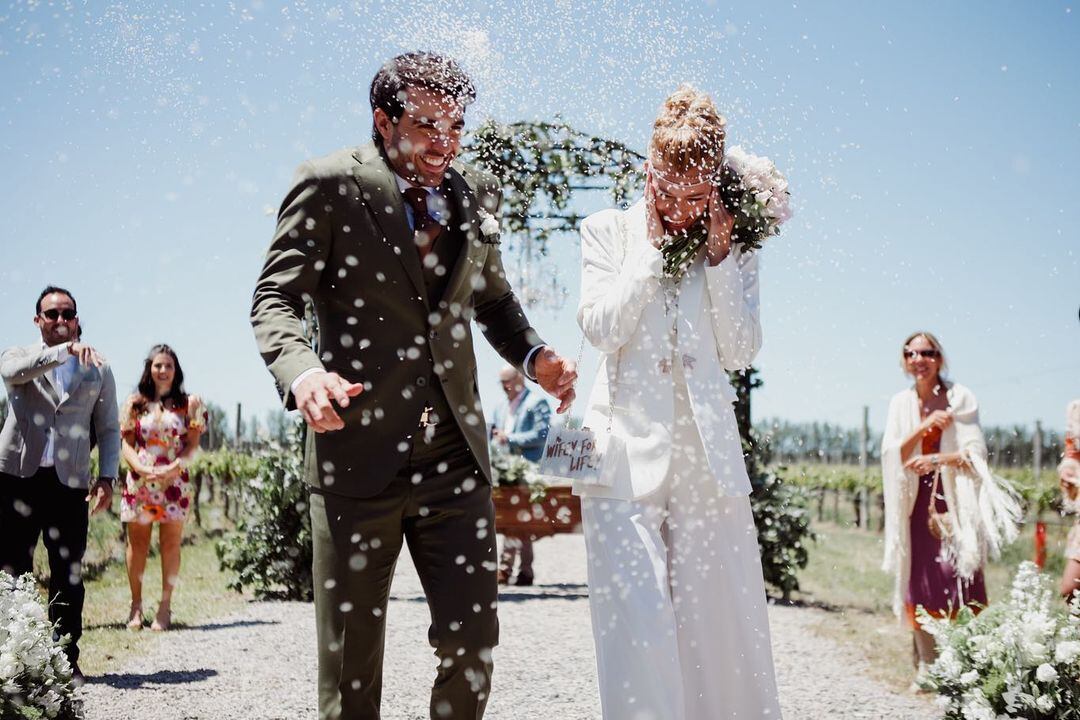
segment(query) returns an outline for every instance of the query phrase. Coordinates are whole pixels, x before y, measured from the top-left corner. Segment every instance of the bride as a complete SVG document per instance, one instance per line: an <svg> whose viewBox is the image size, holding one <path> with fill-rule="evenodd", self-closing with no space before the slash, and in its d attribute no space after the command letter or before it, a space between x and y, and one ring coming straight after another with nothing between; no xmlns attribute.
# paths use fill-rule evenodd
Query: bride
<svg viewBox="0 0 1080 720"><path fill-rule="evenodd" d="M604 720L702 720L780 717L759 552L749 498L750 488L732 403L736 399L725 372L750 365L761 345L757 257L731 246L732 219L721 204L715 183L724 154L725 122L710 98L690 86L682 86L665 101L654 124L648 159L645 198L625 211L606 210L588 217L582 224L582 285L578 321L587 339L604 356L584 420L591 429L607 428L624 443L611 486L579 485L587 550L590 601ZM664 246L680 236L708 233L702 250L681 273L666 271Z"/></svg>

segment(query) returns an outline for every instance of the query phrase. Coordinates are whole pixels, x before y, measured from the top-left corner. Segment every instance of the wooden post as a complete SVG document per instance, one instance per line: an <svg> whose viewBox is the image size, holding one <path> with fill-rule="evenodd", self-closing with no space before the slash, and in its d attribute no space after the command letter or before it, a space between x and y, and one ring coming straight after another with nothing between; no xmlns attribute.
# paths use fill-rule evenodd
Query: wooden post
<svg viewBox="0 0 1080 720"><path fill-rule="evenodd" d="M860 499L862 507L861 517L862 521L862 527L866 530L871 530L871 513L870 490L867 484L868 468L869 416L869 407L864 405L860 438L860 469L863 486L860 491Z"/></svg>
<svg viewBox="0 0 1080 720"><path fill-rule="evenodd" d="M868 422L869 406L864 406L861 432L860 439L860 456L859 465L862 474L865 480L868 468L869 423Z"/></svg>
<svg viewBox="0 0 1080 720"><path fill-rule="evenodd" d="M235 446L240 447L242 440L242 405L238 401L236 409L235 441Z"/></svg>
<svg viewBox="0 0 1080 720"><path fill-rule="evenodd" d="M1042 432L1041 421L1036 420L1035 425L1035 430L1033 440L1033 462L1034 480L1037 484L1040 479L1042 459L1042 454L1043 436Z"/></svg>

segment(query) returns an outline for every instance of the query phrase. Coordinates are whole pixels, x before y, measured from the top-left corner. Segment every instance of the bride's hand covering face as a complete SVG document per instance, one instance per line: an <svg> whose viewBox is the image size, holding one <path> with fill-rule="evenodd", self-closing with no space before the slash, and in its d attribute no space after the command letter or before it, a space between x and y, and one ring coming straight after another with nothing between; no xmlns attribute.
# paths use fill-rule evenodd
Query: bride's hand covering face
<svg viewBox="0 0 1080 720"><path fill-rule="evenodd" d="M724 155L725 121L709 96L688 85L683 85L665 101L655 121L646 166L646 198L650 241L657 247L661 247L663 235L684 231L704 220L710 223L710 234L725 242L730 236L730 217L719 201L717 185Z"/></svg>

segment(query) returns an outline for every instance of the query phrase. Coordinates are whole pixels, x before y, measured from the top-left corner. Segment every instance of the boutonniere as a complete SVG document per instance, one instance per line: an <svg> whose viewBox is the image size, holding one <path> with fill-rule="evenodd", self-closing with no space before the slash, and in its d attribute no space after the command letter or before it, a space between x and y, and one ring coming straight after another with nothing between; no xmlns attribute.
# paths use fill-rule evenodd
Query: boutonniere
<svg viewBox="0 0 1080 720"><path fill-rule="evenodd" d="M482 209L479 209L478 214L481 221L479 227L483 242L491 244L498 244L500 241L500 226L498 221L493 215Z"/></svg>

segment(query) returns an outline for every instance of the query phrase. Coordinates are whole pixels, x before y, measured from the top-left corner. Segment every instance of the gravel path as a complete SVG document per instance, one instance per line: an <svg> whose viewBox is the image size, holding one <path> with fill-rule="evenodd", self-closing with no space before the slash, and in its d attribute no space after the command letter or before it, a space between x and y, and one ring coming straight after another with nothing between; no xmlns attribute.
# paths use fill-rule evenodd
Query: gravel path
<svg viewBox="0 0 1080 720"><path fill-rule="evenodd" d="M171 632L156 653L132 660L119 671L92 679L83 691L88 720L171 720L206 719L295 720L315 717L315 651L313 609L308 603L252 603L238 614L199 627ZM501 644L497 650L493 693L486 717L491 719L596 720L600 718L585 576L584 544L581 535L561 535L537 543L536 574L543 584L532 588L509 588L500 595ZM786 720L919 720L935 717L931 704L920 698L897 694L866 676L865 663L846 649L813 633L813 626L828 619L827 613L811 609L773 606L770 615L783 712ZM383 707L385 720L427 720L426 697L434 671L434 659L426 640L428 617L423 594L406 552L402 554L389 608Z"/></svg>

